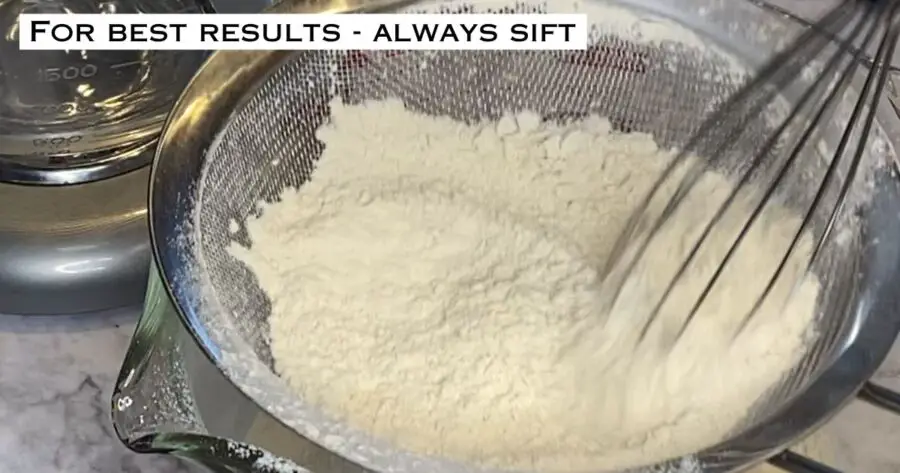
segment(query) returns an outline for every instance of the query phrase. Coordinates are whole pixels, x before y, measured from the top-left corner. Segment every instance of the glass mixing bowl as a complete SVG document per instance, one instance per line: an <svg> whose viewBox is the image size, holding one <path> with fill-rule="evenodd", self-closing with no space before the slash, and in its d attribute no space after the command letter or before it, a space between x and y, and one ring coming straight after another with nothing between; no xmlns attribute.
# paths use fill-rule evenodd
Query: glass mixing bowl
<svg viewBox="0 0 900 473"><path fill-rule="evenodd" d="M225 241L230 217L242 222L257 201L274 196L284 183L309 173L309 149L301 150L301 127L288 126L311 101L305 87L288 87L307 82L299 52L219 52L208 61L177 104L162 138L154 165L150 207L155 266L142 318L121 372L113 400L113 421L120 439L135 451L173 453L223 472L291 471L336 472L461 472L475 469L446 459L426 458L376 443L322 416L293 395L272 369L267 351L265 305L251 278L210 250ZM875 196L864 211L865 228L857 261L843 268L854 289L830 309L844 323L790 374L789 378L732 436L691 455L700 473L723 473L743 470L778 453L816 429L848 402L882 362L900 329L900 294L895 289L900 283L900 237L900 188L892 155L885 173L878 178ZM612 0L693 26L728 45L749 67L761 64L786 37L796 36L805 25L757 0ZM311 4L287 0L273 9L280 12L343 11L370 7L372 2L328 2ZM900 120L888 99L878 109L878 126L891 149L900 149ZM204 260L184 249L185 229L201 231ZM636 470L680 472L684 457ZM202 187L201 169L218 174L223 187ZM213 301L209 300L205 277L220 281ZM659 116L647 113L632 123L642 127ZM278 171L264 168L284 152ZM327 443L333 432L344 445ZM204 273L214 263L219 271ZM218 91L213 101L209 89Z"/></svg>

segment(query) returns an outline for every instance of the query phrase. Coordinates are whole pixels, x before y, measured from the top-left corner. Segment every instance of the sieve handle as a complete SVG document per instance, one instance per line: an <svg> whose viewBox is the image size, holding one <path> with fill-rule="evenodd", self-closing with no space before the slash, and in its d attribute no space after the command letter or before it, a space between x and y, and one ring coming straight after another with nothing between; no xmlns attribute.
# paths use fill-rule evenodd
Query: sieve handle
<svg viewBox="0 0 900 473"><path fill-rule="evenodd" d="M894 391L881 386L872 382L867 382L858 394L859 399L872 405L887 411L894 415L900 416L900 394Z"/></svg>
<svg viewBox="0 0 900 473"><path fill-rule="evenodd" d="M788 450L781 453L770 459L769 463L789 473L842 473L838 470L799 454ZM872 382L867 382L858 393L858 399L888 412L893 415L900 416L900 393L894 391Z"/></svg>
<svg viewBox="0 0 900 473"><path fill-rule="evenodd" d="M789 473L841 473L840 471L823 464L804 456L788 450L777 455L769 460L770 464Z"/></svg>

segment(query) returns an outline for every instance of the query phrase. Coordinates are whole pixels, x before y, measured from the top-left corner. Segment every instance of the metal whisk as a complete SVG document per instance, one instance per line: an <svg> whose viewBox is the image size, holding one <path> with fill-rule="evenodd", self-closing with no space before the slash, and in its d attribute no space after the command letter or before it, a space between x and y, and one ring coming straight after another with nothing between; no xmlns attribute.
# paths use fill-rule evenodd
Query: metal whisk
<svg viewBox="0 0 900 473"><path fill-rule="evenodd" d="M802 237L809 232L815 215L824 222L814 238L812 251L803 263L807 274L821 253L846 202L851 184L857 175L875 119L876 106L881 98L900 31L897 20L900 0L874 1L842 1L762 68L741 90L720 106L690 139L638 208L618 242L614 259L606 269L604 287L610 305L615 304L642 258L648 258L652 245L672 245L671 235L659 232L709 169L715 169L725 158L741 161L734 187L715 209L672 278L645 302L649 311L640 321L639 344L659 321L661 308L679 291L678 281L684 278L726 213L732 211L739 193L757 190L758 202L741 217L743 223L703 288L682 307L683 295L678 298L678 311L684 311L681 325L663 332L664 342L673 344L681 338L735 256L766 206L791 185L786 177L799 159L811 159L826 129L835 127L834 114L861 68L868 68L863 85L853 85L858 94L845 126L838 126L839 141L824 159L822 175L801 185L816 187L799 213L802 221L777 267L769 274L750 274L748 278L769 278L753 306L733 308L745 312L734 335L741 333L773 291L790 258L794 257ZM791 92L800 97L767 130L748 153L737 144L750 139L753 123L776 103L780 95ZM877 47L872 64L864 63L864 51ZM693 160L690 156L703 156L706 160Z"/></svg>

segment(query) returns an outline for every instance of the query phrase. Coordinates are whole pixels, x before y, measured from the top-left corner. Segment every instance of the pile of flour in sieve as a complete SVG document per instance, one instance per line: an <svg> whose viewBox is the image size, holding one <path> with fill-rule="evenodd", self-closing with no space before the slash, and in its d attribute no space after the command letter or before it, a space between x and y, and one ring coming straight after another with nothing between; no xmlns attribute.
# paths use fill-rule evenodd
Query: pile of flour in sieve
<svg viewBox="0 0 900 473"><path fill-rule="evenodd" d="M767 274L777 265L799 222L777 208L765 213L734 259L735 274L722 276L723 289L708 296L710 309L701 313L673 352L649 342L636 352L629 343L639 325L627 315L646 311L647 295L660 290L661 276L672 273L690 247L678 238L643 275L608 317L603 311L598 273L631 212L672 157L647 135L612 132L607 120L595 116L570 125L547 124L528 111L476 126L410 112L397 100L351 106L331 103L332 120L317 132L325 151L310 181L298 189L290 189L247 223L251 247L233 245L229 251L252 270L271 301L271 347L277 371L301 397L354 426L411 451L496 467L565 471L610 470L649 464L704 448L722 439L745 418L754 403L798 361L813 316L818 284L809 279L783 312L781 303L766 304L739 338L731 337L744 312L732 309L759 294L748 274ZM702 179L692 205L669 227L673 237L690 232L731 185L722 176L711 174ZM712 253L699 259L708 268L726 235L713 232ZM687 278L687 292L695 291L708 274ZM792 264L787 267L787 279L802 268ZM674 324L664 320L661 331Z"/></svg>

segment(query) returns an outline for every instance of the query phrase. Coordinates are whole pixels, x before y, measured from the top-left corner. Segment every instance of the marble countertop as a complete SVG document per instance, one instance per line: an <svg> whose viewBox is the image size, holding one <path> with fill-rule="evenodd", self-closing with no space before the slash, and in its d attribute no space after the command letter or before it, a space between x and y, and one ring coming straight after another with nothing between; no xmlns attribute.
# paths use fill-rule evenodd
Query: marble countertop
<svg viewBox="0 0 900 473"><path fill-rule="evenodd" d="M849 405L813 437L812 441L826 446L828 460L832 466L839 468L846 473L900 473L900 418L867 403L856 400ZM877 384L900 392L900 343L895 343L893 349L872 380Z"/></svg>
<svg viewBox="0 0 900 473"><path fill-rule="evenodd" d="M109 421L109 407L111 391L136 321L138 310L126 312L93 316L40 318L0 317L0 472L57 473L186 473L192 470L168 457L135 455L118 442Z"/></svg>
<svg viewBox="0 0 900 473"><path fill-rule="evenodd" d="M135 455L120 445L111 428L108 413L111 391L137 318L137 311L94 316L39 318L0 317L0 472L59 473L197 473L195 469L167 457ZM856 401L842 412L811 441L810 449L819 451L846 473L900 473L900 417L893 417L865 403ZM900 390L900 343L875 378L881 384ZM777 471L769 467L765 473Z"/></svg>

